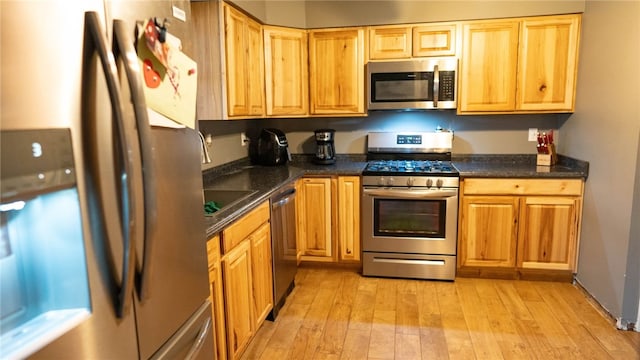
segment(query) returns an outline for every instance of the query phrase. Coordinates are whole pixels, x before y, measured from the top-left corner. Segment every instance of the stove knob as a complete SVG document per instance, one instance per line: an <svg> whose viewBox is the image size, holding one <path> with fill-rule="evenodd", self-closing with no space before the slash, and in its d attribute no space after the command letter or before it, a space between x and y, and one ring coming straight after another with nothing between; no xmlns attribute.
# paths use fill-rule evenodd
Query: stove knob
<svg viewBox="0 0 640 360"><path fill-rule="evenodd" d="M394 179L395 178L392 177L388 178L387 182L387 186L393 186L394 184Z"/></svg>
<svg viewBox="0 0 640 360"><path fill-rule="evenodd" d="M428 188L432 187L433 183L433 180L429 178L426 181L426 185Z"/></svg>
<svg viewBox="0 0 640 360"><path fill-rule="evenodd" d="M411 187L412 186L414 185L414 178L410 177L407 180L407 186Z"/></svg>
<svg viewBox="0 0 640 360"><path fill-rule="evenodd" d="M441 179L437 179L436 184L437 187L440 188L443 186L443 180Z"/></svg>
<svg viewBox="0 0 640 360"><path fill-rule="evenodd" d="M385 184L385 180L383 176L381 176L378 181L378 185L380 186L384 186Z"/></svg>

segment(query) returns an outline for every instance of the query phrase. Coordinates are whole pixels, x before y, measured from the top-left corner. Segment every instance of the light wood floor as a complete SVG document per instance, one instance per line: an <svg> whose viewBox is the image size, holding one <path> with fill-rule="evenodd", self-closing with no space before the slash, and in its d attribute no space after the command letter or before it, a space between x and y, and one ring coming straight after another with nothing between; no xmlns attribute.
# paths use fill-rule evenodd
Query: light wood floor
<svg viewBox="0 0 640 360"><path fill-rule="evenodd" d="M640 333L616 330L612 323L593 306L580 290L568 283L558 283L458 278L453 282L428 281L363 277L353 270L301 267L296 278L296 286L275 322L266 321L250 344L242 359L478 359L640 359Z"/></svg>

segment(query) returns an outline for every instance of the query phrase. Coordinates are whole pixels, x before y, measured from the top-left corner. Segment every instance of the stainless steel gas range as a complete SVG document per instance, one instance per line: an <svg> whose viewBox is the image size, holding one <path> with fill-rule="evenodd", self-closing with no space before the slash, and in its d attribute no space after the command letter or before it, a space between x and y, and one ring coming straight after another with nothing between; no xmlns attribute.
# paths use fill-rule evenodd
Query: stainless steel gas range
<svg viewBox="0 0 640 360"><path fill-rule="evenodd" d="M455 279L459 173L451 163L453 132L377 132L368 134L367 166L363 172L362 220L363 276L373 276L450 280Z"/></svg>

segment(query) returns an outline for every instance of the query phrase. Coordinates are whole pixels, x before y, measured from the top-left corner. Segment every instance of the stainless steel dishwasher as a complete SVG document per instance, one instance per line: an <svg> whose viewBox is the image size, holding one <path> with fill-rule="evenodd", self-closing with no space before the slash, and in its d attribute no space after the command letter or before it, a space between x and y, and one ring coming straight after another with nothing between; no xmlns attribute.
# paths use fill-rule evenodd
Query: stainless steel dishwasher
<svg viewBox="0 0 640 360"><path fill-rule="evenodd" d="M295 199L296 191L293 183L284 186L271 196L270 200L271 208L271 225L272 247L274 305L272 312L269 314L268 319L274 320L282 306L284 305L286 298L293 289L295 285L294 280L297 270L297 262L295 204Z"/></svg>

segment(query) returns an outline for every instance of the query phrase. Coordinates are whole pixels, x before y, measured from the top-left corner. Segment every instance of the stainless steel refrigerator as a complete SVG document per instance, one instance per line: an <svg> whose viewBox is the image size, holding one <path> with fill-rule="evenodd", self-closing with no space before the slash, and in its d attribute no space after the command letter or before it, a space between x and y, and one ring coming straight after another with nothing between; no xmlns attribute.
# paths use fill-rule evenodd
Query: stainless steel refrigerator
<svg viewBox="0 0 640 360"><path fill-rule="evenodd" d="M27 357L35 359L116 359L187 358L210 359L214 357L206 252L206 233L203 213L199 137L194 129L149 126L135 50L136 22L155 18L162 22L168 19L168 32L182 40L183 53L190 56L190 1L166 0L77 1L51 0L25 1L1 0L0 4L1 68L1 110L0 128L4 134L16 130L69 129L74 161L89 295L89 317L60 336L41 342L42 346ZM47 279L48 289L64 283L65 279ZM28 230L6 231L7 245L14 233ZM13 161L11 156L3 153L2 161ZM38 216L45 220L49 215L45 209ZM60 218L75 216L71 211ZM55 255L63 259L71 254Z"/></svg>

